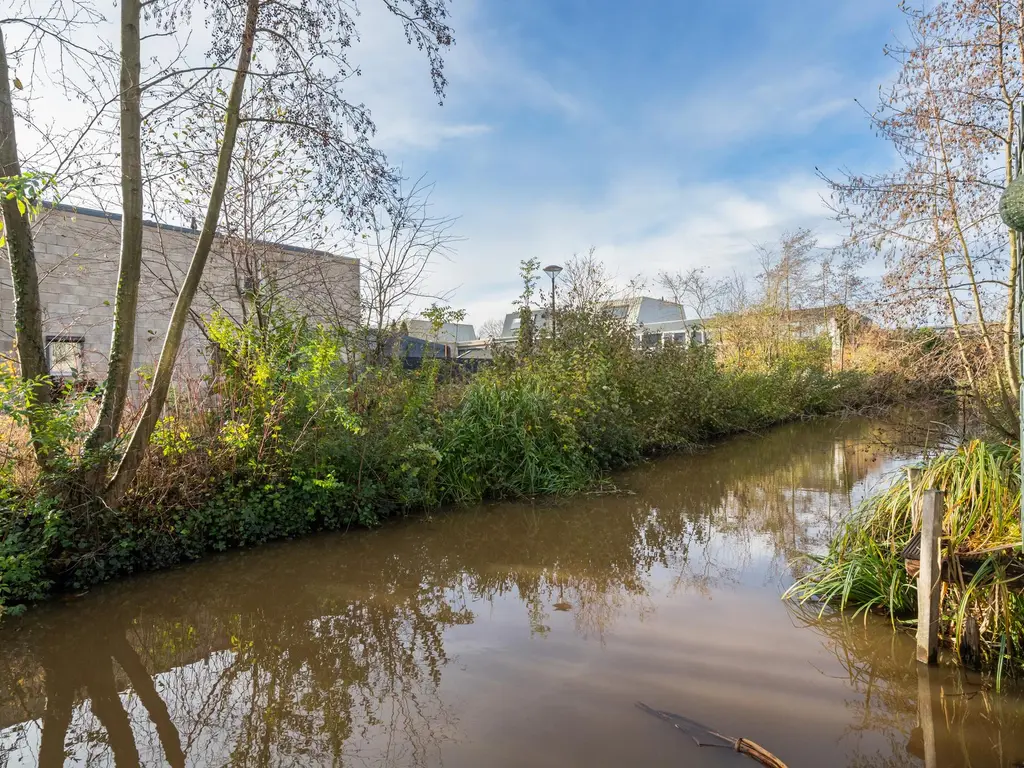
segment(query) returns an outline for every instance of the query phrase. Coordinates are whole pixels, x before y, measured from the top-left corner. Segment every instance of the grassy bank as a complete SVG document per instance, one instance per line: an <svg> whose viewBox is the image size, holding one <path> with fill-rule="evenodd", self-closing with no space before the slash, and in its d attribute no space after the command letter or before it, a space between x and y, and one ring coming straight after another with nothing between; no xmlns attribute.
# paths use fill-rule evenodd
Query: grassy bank
<svg viewBox="0 0 1024 768"><path fill-rule="evenodd" d="M543 340L526 354L505 356L472 376L435 360L412 372L396 364L352 364L349 336L281 317L270 328L240 327L215 318L208 331L220 351L218 373L212 380L178 388L129 497L115 510L79 496L59 468L45 477L31 475L13 448L3 468L0 515L0 605L18 606L63 589L78 589L123 574L169 566L204 554L322 530L372 525L389 515L490 498L572 493L592 485L606 473L656 451L691 448L717 436L765 427L792 419L878 403L900 395L893 380L851 371L830 374L826 349L818 342L794 344L769 364L736 368L717 364L712 349L678 345L637 352L630 330L603 316L565 316L558 341ZM88 397L69 397L52 433L67 456L82 437L79 414L90 407ZM14 427L26 404L14 378L8 377L1 404Z"/></svg>
<svg viewBox="0 0 1024 768"><path fill-rule="evenodd" d="M943 524L944 553L986 552L972 562L962 558L951 557L942 600L943 642L961 662L994 672L1000 682L1004 674L1024 670L1024 583L1007 546L1021 544L1019 454L1017 447L976 441L925 463L918 489L935 488L943 490L946 508ZM848 521L809 574L791 588L788 595L804 602L818 600L840 609L881 612L890 616L896 628L916 626L916 581L908 577L901 552L914 533L910 481L903 475L885 491L868 499Z"/></svg>

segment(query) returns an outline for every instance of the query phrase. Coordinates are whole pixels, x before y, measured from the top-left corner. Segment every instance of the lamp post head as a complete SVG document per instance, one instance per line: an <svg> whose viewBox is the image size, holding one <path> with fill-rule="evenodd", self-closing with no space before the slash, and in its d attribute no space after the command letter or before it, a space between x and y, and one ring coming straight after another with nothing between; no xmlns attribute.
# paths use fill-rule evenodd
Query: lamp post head
<svg viewBox="0 0 1024 768"><path fill-rule="evenodd" d="M543 271L551 276L552 280L564 269L560 266L556 265L550 265L543 268Z"/></svg>

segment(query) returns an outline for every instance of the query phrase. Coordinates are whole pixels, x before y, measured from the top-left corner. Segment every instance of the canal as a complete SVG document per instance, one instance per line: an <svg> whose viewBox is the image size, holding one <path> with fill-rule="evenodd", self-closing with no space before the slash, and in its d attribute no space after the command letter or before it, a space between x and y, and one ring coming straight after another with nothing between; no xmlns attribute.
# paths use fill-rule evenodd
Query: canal
<svg viewBox="0 0 1024 768"><path fill-rule="evenodd" d="M1024 760L1024 699L1012 691L996 694L983 679L945 667L921 676L913 661L913 640L879 616L849 618L787 604L779 597L806 566L802 553L821 551L839 520L919 449L898 423L849 419L787 425L764 435L733 438L700 454L661 458L614 477L618 492L532 502L497 503L400 521L372 530L314 537L225 555L56 600L0 625L0 766L447 766L608 766L755 766L752 760L727 749L699 746L691 734L637 708L636 702L675 713L728 736L753 739L794 768L925 766L925 753L935 747L927 766L1012 766Z"/></svg>

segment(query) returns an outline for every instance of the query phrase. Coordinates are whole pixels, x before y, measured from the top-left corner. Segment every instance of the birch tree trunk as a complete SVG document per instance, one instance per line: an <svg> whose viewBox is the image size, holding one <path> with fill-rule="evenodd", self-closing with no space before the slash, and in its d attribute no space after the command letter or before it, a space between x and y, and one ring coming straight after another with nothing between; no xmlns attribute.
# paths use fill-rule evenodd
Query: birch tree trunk
<svg viewBox="0 0 1024 768"><path fill-rule="evenodd" d="M123 412L132 369L138 295L142 261L143 199L141 130L141 0L121 0L120 30L121 56L119 99L120 107L120 131L122 222L118 274L107 379L97 420L85 443L84 453L87 488L94 492L102 492L110 457L104 450L117 435Z"/></svg>
<svg viewBox="0 0 1024 768"><path fill-rule="evenodd" d="M172 313L153 380L152 389L139 422L133 432L128 446L107 489L106 496L108 503L116 504L126 491L140 466L146 446L159 418L167 398L177 357L193 300L197 291L214 239L226 188L240 120L240 107L253 52L259 8L259 0L247 0L246 15L237 64L225 116L225 126L219 151L216 173L200 236L187 273L179 291Z"/></svg>
<svg viewBox="0 0 1024 768"><path fill-rule="evenodd" d="M10 265L14 297L15 335L22 379L33 383L32 392L35 408L29 409L29 424L35 456L40 466L45 469L47 462L47 450L39 436L51 394L49 382L45 378L49 373L46 357L42 323L42 311L34 246L28 213L17 199L8 199L4 196L2 210L6 243ZM0 177L19 177L21 170L17 147L10 75L2 30L0 30Z"/></svg>

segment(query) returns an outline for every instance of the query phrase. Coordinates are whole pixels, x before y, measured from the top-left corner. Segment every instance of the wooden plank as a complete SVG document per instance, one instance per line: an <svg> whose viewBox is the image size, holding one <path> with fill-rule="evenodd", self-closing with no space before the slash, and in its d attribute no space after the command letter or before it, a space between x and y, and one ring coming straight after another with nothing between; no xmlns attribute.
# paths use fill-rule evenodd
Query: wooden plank
<svg viewBox="0 0 1024 768"><path fill-rule="evenodd" d="M941 541L942 525L945 508L943 494L941 490L927 490L922 493L922 516L920 570L918 577L918 597L917 658L919 662L932 665L937 663L940 600L941 558Z"/></svg>

